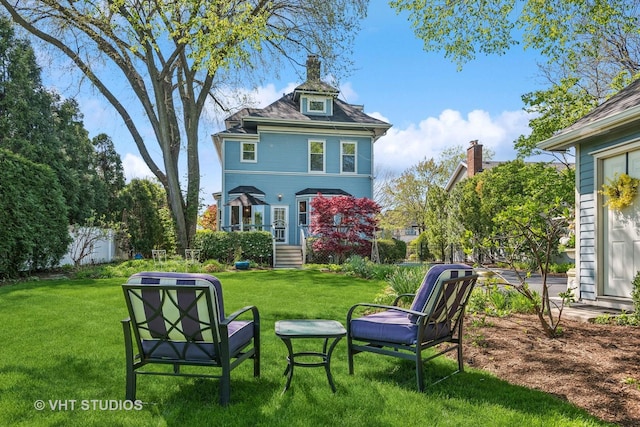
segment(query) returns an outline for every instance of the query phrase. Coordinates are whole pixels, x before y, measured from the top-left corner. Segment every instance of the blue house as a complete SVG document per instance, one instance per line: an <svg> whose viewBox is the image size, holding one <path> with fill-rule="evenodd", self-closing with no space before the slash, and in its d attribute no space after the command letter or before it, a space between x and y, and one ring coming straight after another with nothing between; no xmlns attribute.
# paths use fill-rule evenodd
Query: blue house
<svg viewBox="0 0 640 427"><path fill-rule="evenodd" d="M390 128L390 124L364 114L362 106L349 104L339 99L339 90L320 80L320 62L317 56L311 54L307 60L307 81L265 108L246 108L225 119L225 130L213 135L213 141L222 166L222 192L214 194L219 210L219 228L227 231L260 229L272 232L277 245L301 245L303 233L310 223L310 201L319 194L325 196L346 195L373 198L374 143Z"/></svg>

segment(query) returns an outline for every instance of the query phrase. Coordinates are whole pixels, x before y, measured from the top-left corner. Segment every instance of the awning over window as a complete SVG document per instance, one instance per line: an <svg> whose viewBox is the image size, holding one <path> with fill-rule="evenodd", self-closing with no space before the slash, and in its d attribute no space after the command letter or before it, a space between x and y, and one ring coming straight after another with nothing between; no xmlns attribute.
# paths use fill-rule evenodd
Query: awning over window
<svg viewBox="0 0 640 427"><path fill-rule="evenodd" d="M230 201L225 205L230 206L241 206L245 207L248 206L265 205L269 204L264 201L259 199L247 193L242 193L241 195L234 199Z"/></svg>
<svg viewBox="0 0 640 427"><path fill-rule="evenodd" d="M312 195L314 196L320 193L324 196L333 195L339 195L350 196L352 195L341 189L327 188L306 188L306 189L296 192L296 196L307 195Z"/></svg>

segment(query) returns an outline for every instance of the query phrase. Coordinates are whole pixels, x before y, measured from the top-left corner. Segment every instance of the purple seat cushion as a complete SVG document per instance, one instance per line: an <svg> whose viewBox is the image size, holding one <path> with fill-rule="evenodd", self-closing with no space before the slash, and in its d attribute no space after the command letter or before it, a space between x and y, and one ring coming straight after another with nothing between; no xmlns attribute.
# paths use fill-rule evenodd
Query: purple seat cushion
<svg viewBox="0 0 640 427"><path fill-rule="evenodd" d="M352 338L363 340L386 341L395 342L403 344L415 344L418 326L409 320L405 312L393 310L387 310L351 320L350 328Z"/></svg>
<svg viewBox="0 0 640 427"><path fill-rule="evenodd" d="M437 283L450 279L474 274L471 267L463 264L443 264L441 265L436 265L430 268L425 276L421 285L416 292L413 302L411 306L411 310L423 312L427 309L432 295ZM408 317L413 322L417 322L418 317L409 313Z"/></svg>
<svg viewBox="0 0 640 427"><path fill-rule="evenodd" d="M218 357L216 353L214 344L206 342L162 342L159 340L142 340L143 351L146 358L169 360L209 361ZM232 356L239 351L253 339L253 321L233 321L228 324L230 355Z"/></svg>
<svg viewBox="0 0 640 427"><path fill-rule="evenodd" d="M208 282L214 289L217 303L219 316L221 321L225 319L222 289L220 281L215 277L211 275L198 273L161 272L141 272L132 275L128 280L128 283L151 284L169 284L170 282L177 285L196 285L196 279Z"/></svg>
<svg viewBox="0 0 640 427"><path fill-rule="evenodd" d="M402 344L413 345L417 343L418 325L407 317L406 312L394 310L387 310L351 320L350 328L351 338L364 341L378 341ZM422 341L428 341L437 338L443 337L449 334L449 328L444 325L435 326L430 324L425 331L425 336Z"/></svg>

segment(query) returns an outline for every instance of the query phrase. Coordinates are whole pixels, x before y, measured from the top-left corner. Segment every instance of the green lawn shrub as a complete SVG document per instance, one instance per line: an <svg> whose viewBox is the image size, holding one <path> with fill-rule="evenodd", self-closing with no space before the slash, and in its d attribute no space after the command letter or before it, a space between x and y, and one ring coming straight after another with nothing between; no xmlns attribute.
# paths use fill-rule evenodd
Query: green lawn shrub
<svg viewBox="0 0 640 427"><path fill-rule="evenodd" d="M194 246L201 250L201 258L216 260L225 264L231 264L235 261L247 260L252 261L260 265L271 265L273 242L271 233L265 231L243 232L233 232L211 231L197 231Z"/></svg>
<svg viewBox="0 0 640 427"><path fill-rule="evenodd" d="M36 271L57 265L66 252L71 241L68 230L67 211L61 187L55 174L48 166L34 163L9 151L0 149L0 230L0 279L13 278L27 271Z"/></svg>

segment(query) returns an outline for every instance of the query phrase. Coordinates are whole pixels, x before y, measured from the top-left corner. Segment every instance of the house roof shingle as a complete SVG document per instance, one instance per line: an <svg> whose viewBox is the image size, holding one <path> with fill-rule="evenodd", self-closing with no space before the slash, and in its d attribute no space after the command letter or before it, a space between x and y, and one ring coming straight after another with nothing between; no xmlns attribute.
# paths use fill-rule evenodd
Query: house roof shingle
<svg viewBox="0 0 640 427"><path fill-rule="evenodd" d="M586 138L609 130L614 127L623 125L640 120L640 79L638 79L598 106L567 128L563 129L547 140L538 143L538 147L547 150L561 150L566 149Z"/></svg>

